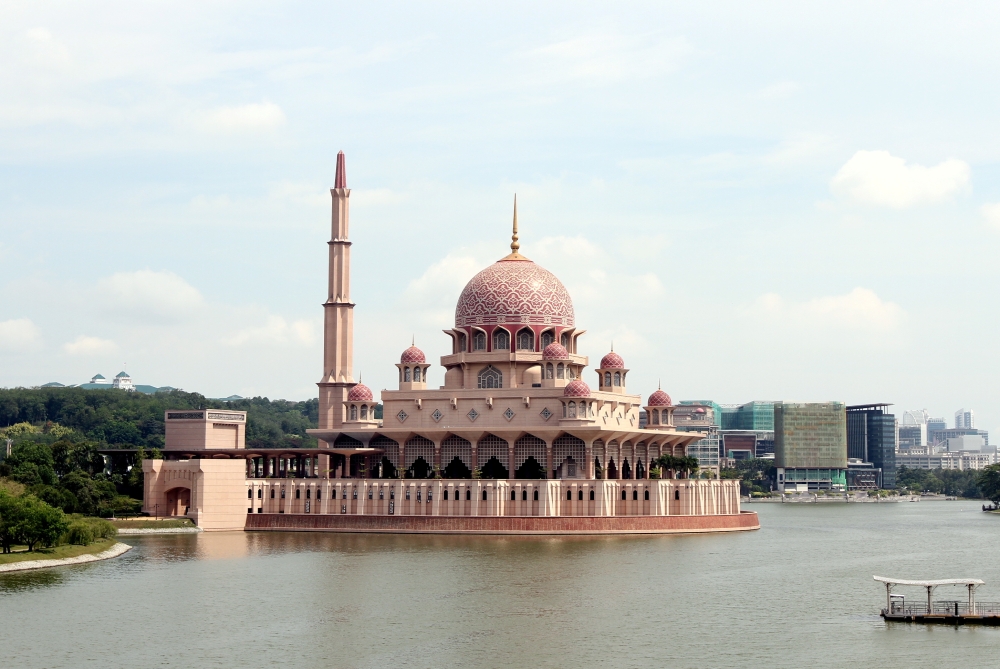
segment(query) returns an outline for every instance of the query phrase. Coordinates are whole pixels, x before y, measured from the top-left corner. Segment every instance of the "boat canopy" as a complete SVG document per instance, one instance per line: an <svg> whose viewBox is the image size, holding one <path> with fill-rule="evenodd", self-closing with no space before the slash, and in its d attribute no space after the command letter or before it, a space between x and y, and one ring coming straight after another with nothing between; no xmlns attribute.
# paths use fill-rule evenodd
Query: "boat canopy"
<svg viewBox="0 0 1000 669"><path fill-rule="evenodd" d="M949 579L927 580L916 580L896 579L878 576L873 576L874 580L891 585L914 586L930 588L945 585L979 586L984 584L984 581L977 579Z"/></svg>

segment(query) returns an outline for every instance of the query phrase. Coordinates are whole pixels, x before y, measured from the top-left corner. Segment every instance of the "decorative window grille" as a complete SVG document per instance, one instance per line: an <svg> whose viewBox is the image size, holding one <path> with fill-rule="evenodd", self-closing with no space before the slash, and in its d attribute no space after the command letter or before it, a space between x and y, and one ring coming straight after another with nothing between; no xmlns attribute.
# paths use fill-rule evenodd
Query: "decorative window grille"
<svg viewBox="0 0 1000 669"><path fill-rule="evenodd" d="M413 378L414 382L421 382L421 368L419 367L415 367L413 371Z"/></svg>
<svg viewBox="0 0 1000 669"><path fill-rule="evenodd" d="M361 409L360 414L361 420L367 420L368 414L368 409L367 405L361 405Z"/></svg>
<svg viewBox="0 0 1000 669"><path fill-rule="evenodd" d="M485 332L480 331L476 331L473 338L473 350L478 351L485 351L487 347L486 345L487 341Z"/></svg>
<svg viewBox="0 0 1000 669"><path fill-rule="evenodd" d="M503 387L502 378L502 373L491 365L480 371L478 375L478 389L498 389Z"/></svg>
<svg viewBox="0 0 1000 669"><path fill-rule="evenodd" d="M430 440L424 437L418 435L413 437L406 442L405 447L405 458L404 469L409 470L418 459L422 457L429 466L433 466L434 462L434 443Z"/></svg>
<svg viewBox="0 0 1000 669"><path fill-rule="evenodd" d="M458 333L456 340L456 353L461 353L466 352L467 348L467 339L465 333Z"/></svg>
<svg viewBox="0 0 1000 669"><path fill-rule="evenodd" d="M551 330L547 330L541 334L541 348L543 349L554 342L554 335Z"/></svg>
<svg viewBox="0 0 1000 669"><path fill-rule="evenodd" d="M438 409L434 409L436 410L431 414L432 419L436 422L439 422L443 416L442 412Z"/></svg>
<svg viewBox="0 0 1000 669"><path fill-rule="evenodd" d="M442 470L452 463L454 458L458 457L468 469L472 470L472 446L470 441L452 434L441 443L441 462ZM458 499L457 493L455 499Z"/></svg>
<svg viewBox="0 0 1000 669"><path fill-rule="evenodd" d="M621 374L617 372L614 375L614 386L620 386L621 384Z"/></svg>
<svg viewBox="0 0 1000 669"><path fill-rule="evenodd" d="M519 331L517 338L517 349L530 351L534 350L534 337L533 332L529 329L526 328Z"/></svg>
<svg viewBox="0 0 1000 669"><path fill-rule="evenodd" d="M545 374L544 378L550 380L554 378L554 368L552 363L547 363L545 369Z"/></svg>
<svg viewBox="0 0 1000 669"><path fill-rule="evenodd" d="M523 466L529 457L533 457L543 469L547 467L546 449L545 442L541 439L533 435L528 434L518 439L515 443L515 461L511 475Z"/></svg>
<svg viewBox="0 0 1000 669"><path fill-rule="evenodd" d="M562 363L558 363L556 370L556 379L565 379L565 365Z"/></svg>
<svg viewBox="0 0 1000 669"><path fill-rule="evenodd" d="M605 372L604 375L604 386L609 387L611 386L611 376L610 372Z"/></svg>
<svg viewBox="0 0 1000 669"><path fill-rule="evenodd" d="M474 422L478 417L480 415L474 408L469 411L467 415L470 420Z"/></svg>
<svg viewBox="0 0 1000 669"><path fill-rule="evenodd" d="M477 450L479 467L482 468L491 458L495 458L504 468L509 470L509 446L507 441L491 434L488 434L478 441Z"/></svg>
<svg viewBox="0 0 1000 669"><path fill-rule="evenodd" d="M569 435L563 435L553 441L553 465L558 472L562 467L562 476L576 477L576 463L585 463L585 442L577 437Z"/></svg>
<svg viewBox="0 0 1000 669"><path fill-rule="evenodd" d="M400 422L404 422L408 416L405 411L401 410L397 413L397 417Z"/></svg>
<svg viewBox="0 0 1000 669"><path fill-rule="evenodd" d="M410 382L411 380L411 369L410 367L406 367L405 369L404 367L404 382Z"/></svg>
<svg viewBox="0 0 1000 669"><path fill-rule="evenodd" d="M561 335L561 345L568 349L569 349L569 336L566 332Z"/></svg>
<svg viewBox="0 0 1000 669"><path fill-rule="evenodd" d="M358 419L358 414L357 405L351 405L350 410L350 420L354 421Z"/></svg>
<svg viewBox="0 0 1000 669"><path fill-rule="evenodd" d="M493 335L493 351L510 350L510 335L505 329L497 329Z"/></svg>
<svg viewBox="0 0 1000 669"><path fill-rule="evenodd" d="M504 413L505 418L509 421L515 416L515 412L510 408L508 407Z"/></svg>
<svg viewBox="0 0 1000 669"><path fill-rule="evenodd" d="M551 411L546 407L540 412L540 414L546 422L553 415Z"/></svg>
<svg viewBox="0 0 1000 669"><path fill-rule="evenodd" d="M382 457L388 460L395 468L399 468L399 443L383 435L376 435L370 442L370 447L380 449L383 451Z"/></svg>

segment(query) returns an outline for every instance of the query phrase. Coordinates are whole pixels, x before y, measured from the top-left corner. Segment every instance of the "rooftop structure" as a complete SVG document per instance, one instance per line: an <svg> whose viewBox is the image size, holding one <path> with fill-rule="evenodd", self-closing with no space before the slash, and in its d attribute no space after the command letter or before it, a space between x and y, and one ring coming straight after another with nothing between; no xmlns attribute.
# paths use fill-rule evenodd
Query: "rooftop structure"
<svg viewBox="0 0 1000 669"><path fill-rule="evenodd" d="M245 466L240 487L235 483L241 462L223 472L178 463L199 457L188 448L163 450L168 459L143 463L150 481L211 480L228 491L218 499L248 499L244 511L214 523L213 528L230 523L261 529L306 526L336 530L365 526L369 529L407 527L406 531L667 532L680 528L673 515L704 516L699 526L708 530L730 523L756 526L756 518L739 512L739 481L683 479L680 471L658 469L660 456L684 457L704 433L678 430L670 395L658 389L643 406L643 396L627 391L629 370L621 353L610 350L587 383L588 358L580 353L579 342L585 331L577 326L572 298L557 277L520 253L516 198L509 254L475 274L457 297L454 326L445 331L449 351L439 359L445 375L442 387L428 388L429 358L413 342L401 352L397 367L398 387L375 393L353 375L353 304L350 292L349 190L344 157L340 153L333 190L327 295L324 305L324 354L319 386L319 428L308 431L320 441L320 449L279 450L206 447L201 457L240 459ZM193 494L190 505L201 515L205 505ZM640 427L640 410L645 409L647 424ZM546 519L545 523L527 523L526 518ZM144 507L161 502L148 496ZM712 519L733 516L732 522Z"/></svg>

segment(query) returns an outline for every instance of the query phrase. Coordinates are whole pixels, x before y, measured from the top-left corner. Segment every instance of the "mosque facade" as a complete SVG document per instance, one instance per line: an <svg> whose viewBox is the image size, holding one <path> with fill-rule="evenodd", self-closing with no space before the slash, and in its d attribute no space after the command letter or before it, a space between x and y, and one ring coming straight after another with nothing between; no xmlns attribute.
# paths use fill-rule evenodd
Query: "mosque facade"
<svg viewBox="0 0 1000 669"><path fill-rule="evenodd" d="M611 350L588 375L589 359L578 352L583 330L577 326L571 296L557 277L520 253L516 200L510 253L472 277L458 298L453 327L445 331L449 352L439 360L445 374L442 387L428 388L429 363L424 352L413 344L398 356L396 388L383 390L379 398L353 375L353 304L350 293L349 197L344 153L338 154L332 209L327 299L324 304L324 351L318 428L309 431L321 445L315 449L246 449L238 411L167 412L166 460L144 462L147 512L162 506L170 515L187 514L206 529L416 532L565 533L733 531L758 528L756 513L740 511L739 481L687 477L685 472L657 467L660 456L684 457L687 446L704 435L674 429L672 399L660 388L646 399L627 391L628 369L621 355ZM646 424L640 428L641 409L646 410Z"/></svg>

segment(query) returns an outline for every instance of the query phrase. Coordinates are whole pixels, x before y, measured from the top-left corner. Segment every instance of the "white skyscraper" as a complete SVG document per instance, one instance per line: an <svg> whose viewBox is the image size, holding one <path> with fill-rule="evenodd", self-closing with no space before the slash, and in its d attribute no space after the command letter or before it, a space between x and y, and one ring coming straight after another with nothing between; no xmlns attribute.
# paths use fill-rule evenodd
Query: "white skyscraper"
<svg viewBox="0 0 1000 669"><path fill-rule="evenodd" d="M975 429L974 411L970 409L968 410L963 408L955 412L955 429Z"/></svg>

